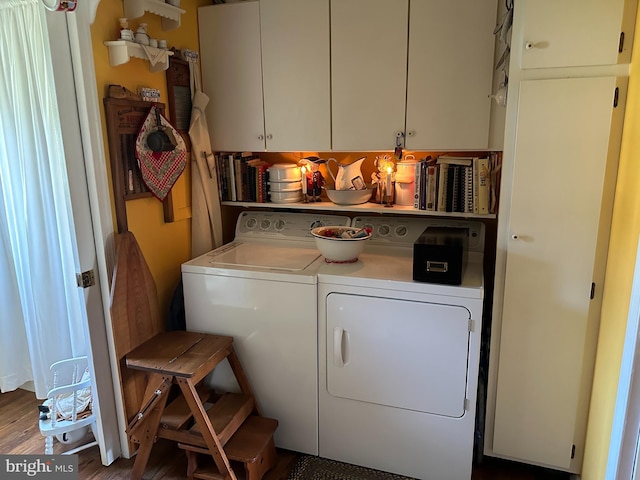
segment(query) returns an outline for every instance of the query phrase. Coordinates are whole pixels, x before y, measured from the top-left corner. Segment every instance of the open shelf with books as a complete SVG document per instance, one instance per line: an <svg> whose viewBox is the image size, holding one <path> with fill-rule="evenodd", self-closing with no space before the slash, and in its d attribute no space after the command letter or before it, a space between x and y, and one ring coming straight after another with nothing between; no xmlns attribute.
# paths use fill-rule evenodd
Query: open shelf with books
<svg viewBox="0 0 640 480"><path fill-rule="evenodd" d="M380 200L376 191L367 203L354 205L335 204L327 198L323 191L322 200L305 202L299 188L297 198L284 202L271 201L269 174L272 166L285 164L291 166L300 165L299 161L281 160L277 157L251 152L220 152L215 154L209 167L212 173L218 177L220 201L222 206L282 210L328 211L419 216L432 216L456 218L497 219L501 162L501 154L497 152L488 152L468 156L442 155L411 155L418 158L409 176L403 175L403 189L407 178L411 179L410 193L413 197L413 205L409 204L405 195L403 205L395 204L388 206ZM324 180L328 180L327 188L333 188L332 175L323 174ZM370 172L362 171L363 177L368 178ZM321 168L328 170L327 164L323 164ZM292 182L289 190L295 189ZM296 184L300 187L299 179Z"/></svg>

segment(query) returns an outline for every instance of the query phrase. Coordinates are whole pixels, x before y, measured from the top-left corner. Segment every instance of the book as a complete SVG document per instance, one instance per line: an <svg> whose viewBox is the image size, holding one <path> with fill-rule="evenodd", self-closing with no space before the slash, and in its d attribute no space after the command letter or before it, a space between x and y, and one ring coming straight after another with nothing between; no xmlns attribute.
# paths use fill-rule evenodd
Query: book
<svg viewBox="0 0 640 480"><path fill-rule="evenodd" d="M473 157L467 157L445 156L439 156L437 160L438 164L461 165L466 166L471 166L473 161Z"/></svg>
<svg viewBox="0 0 640 480"><path fill-rule="evenodd" d="M437 203L436 210L440 212L447 212L447 200L448 178L448 164L441 164L437 167L439 167L437 186Z"/></svg>
<svg viewBox="0 0 640 480"><path fill-rule="evenodd" d="M225 201L229 198L227 196L226 181L226 177L225 173L224 160L223 156L219 154L215 154L215 159L217 174L218 185L219 199L221 201Z"/></svg>
<svg viewBox="0 0 640 480"><path fill-rule="evenodd" d="M489 157L490 182L489 183L490 192L489 213L494 214L498 213L498 208L501 172L501 155L497 152L492 152Z"/></svg>
<svg viewBox="0 0 640 480"><path fill-rule="evenodd" d="M437 203L437 187L438 169L438 165L427 165L427 176L426 199L426 211L435 211Z"/></svg>
<svg viewBox="0 0 640 480"><path fill-rule="evenodd" d="M420 192L423 187L422 185L424 180L424 167L426 164L425 160L421 160L415 165L414 184L414 201L413 205L415 209L420 209L420 203L421 197Z"/></svg>
<svg viewBox="0 0 640 480"><path fill-rule="evenodd" d="M236 201L244 201L243 176L243 165L241 159L240 153L236 153L233 155L234 173L235 184L236 194Z"/></svg>
<svg viewBox="0 0 640 480"><path fill-rule="evenodd" d="M463 213L473 213L473 171L472 166L465 166L463 175L464 179L463 182L464 186L463 195Z"/></svg>
<svg viewBox="0 0 640 480"><path fill-rule="evenodd" d="M230 196L229 200L233 201L237 201L237 194L235 176L234 153L227 154L227 172L228 180L230 187Z"/></svg>
<svg viewBox="0 0 640 480"><path fill-rule="evenodd" d="M453 166L451 165L441 164L440 168L447 166L446 181L446 203L445 212L453 212L453 203L454 193L455 173Z"/></svg>
<svg viewBox="0 0 640 480"><path fill-rule="evenodd" d="M460 177L461 165L455 164L451 164L449 174L452 177L450 183L452 187L451 196L451 203L450 210L446 211L459 212L461 207L461 194Z"/></svg>
<svg viewBox="0 0 640 480"><path fill-rule="evenodd" d="M427 181L427 176L428 162L424 161L421 165L421 173L420 198L419 209L426 210L427 194L427 190L428 186Z"/></svg>
<svg viewBox="0 0 640 480"><path fill-rule="evenodd" d="M477 180L474 184L474 189L477 185L477 212L475 212L475 205L474 208L474 212L480 214L489 214L489 198L490 194L489 189L490 176L489 165L489 157L483 158L474 158L474 180Z"/></svg>

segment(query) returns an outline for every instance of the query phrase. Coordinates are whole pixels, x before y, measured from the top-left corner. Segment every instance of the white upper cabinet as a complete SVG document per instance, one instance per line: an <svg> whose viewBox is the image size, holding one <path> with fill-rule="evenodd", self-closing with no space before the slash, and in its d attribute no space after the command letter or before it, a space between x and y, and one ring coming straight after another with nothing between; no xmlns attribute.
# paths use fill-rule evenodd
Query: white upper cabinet
<svg viewBox="0 0 640 480"><path fill-rule="evenodd" d="M243 2L232 4L212 5L199 8L198 12L203 86L203 91L211 98L206 112L213 150L222 151L262 151L265 147L262 82L259 6L259 2Z"/></svg>
<svg viewBox="0 0 640 480"><path fill-rule="evenodd" d="M330 82L329 0L260 0L260 10L266 146L269 151L326 151L331 149Z"/></svg>
<svg viewBox="0 0 640 480"><path fill-rule="evenodd" d="M625 11L625 0L520 0L516 3L515 14L522 18L522 38L514 38L512 48L522 48L521 68L528 69L566 66L570 67L583 66L612 65L619 62L619 49L620 35L623 30L623 18ZM627 43L632 41L632 32L625 33Z"/></svg>
<svg viewBox="0 0 640 480"><path fill-rule="evenodd" d="M331 68L332 90L332 133L334 150L389 150L395 147L396 132L404 132L405 118L408 9L408 0L332 0L331 5Z"/></svg>
<svg viewBox="0 0 640 480"><path fill-rule="evenodd" d="M490 105L497 0L266 0L205 6L199 9L200 48L202 55L203 91L212 98L207 113L214 150L223 151L377 151L394 149L398 136L405 136L407 148L415 150L476 150L488 148Z"/></svg>
<svg viewBox="0 0 640 480"><path fill-rule="evenodd" d="M493 64L495 39L493 33L496 22L497 0L460 0L443 2L439 0L411 0L409 31L408 74L406 112L406 148L412 150L428 149L437 150L486 149L488 145Z"/></svg>
<svg viewBox="0 0 640 480"><path fill-rule="evenodd" d="M333 150L388 150L394 148L397 133L405 135L405 147L411 150L459 150L488 148L491 91L493 74L494 30L496 22L497 0L458 0L446 2L435 0L333 0L331 7Z"/></svg>
<svg viewBox="0 0 640 480"><path fill-rule="evenodd" d="M213 149L219 151L277 151L330 150L329 9L329 0L263 0L259 2L245 2L207 6L199 8L200 47L202 55L203 91L212 98L207 113Z"/></svg>

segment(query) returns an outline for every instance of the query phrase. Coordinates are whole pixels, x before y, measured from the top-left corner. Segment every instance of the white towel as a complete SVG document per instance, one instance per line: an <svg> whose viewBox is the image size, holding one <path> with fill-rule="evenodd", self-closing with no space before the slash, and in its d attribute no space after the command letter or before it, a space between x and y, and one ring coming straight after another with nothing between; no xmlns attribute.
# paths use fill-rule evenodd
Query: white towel
<svg viewBox="0 0 640 480"><path fill-rule="evenodd" d="M150 72L156 72L166 70L168 67L168 63L169 51L167 50L161 49L140 44L142 48L147 56L150 63Z"/></svg>

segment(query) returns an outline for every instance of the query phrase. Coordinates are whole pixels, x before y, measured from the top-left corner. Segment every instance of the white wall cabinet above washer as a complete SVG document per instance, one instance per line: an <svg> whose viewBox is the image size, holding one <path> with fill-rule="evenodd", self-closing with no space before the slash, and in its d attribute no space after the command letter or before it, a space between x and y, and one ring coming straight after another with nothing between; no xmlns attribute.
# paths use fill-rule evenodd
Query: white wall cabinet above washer
<svg viewBox="0 0 640 480"><path fill-rule="evenodd" d="M409 0L334 0L331 4L331 72L332 94L332 146L334 150L389 150L395 146L396 133L403 133L405 121L408 8Z"/></svg>
<svg viewBox="0 0 640 480"><path fill-rule="evenodd" d="M636 18L629 11L634 9L635 0L521 0L516 3L515 13L523 19L522 38L514 38L513 48L522 48L521 69L607 65L619 64L619 54L630 55L630 46L633 36L633 23L623 22L626 16L631 22ZM620 34L624 31L628 45L619 53Z"/></svg>
<svg viewBox="0 0 640 480"><path fill-rule="evenodd" d="M339 0L331 3L332 83L332 134L334 150L387 150L395 147L395 139L398 131L406 136L406 148L414 150L424 149L441 150L487 149L488 145L491 88L493 75L494 30L497 7L497 0L460 0L453 2L424 0L395 0Z"/></svg>
<svg viewBox="0 0 640 480"><path fill-rule="evenodd" d="M330 150L329 8L329 0L262 0L258 2L243 2L202 7L198 9L202 65L203 91L212 98L207 113L213 150L222 151L273 151Z"/></svg>

